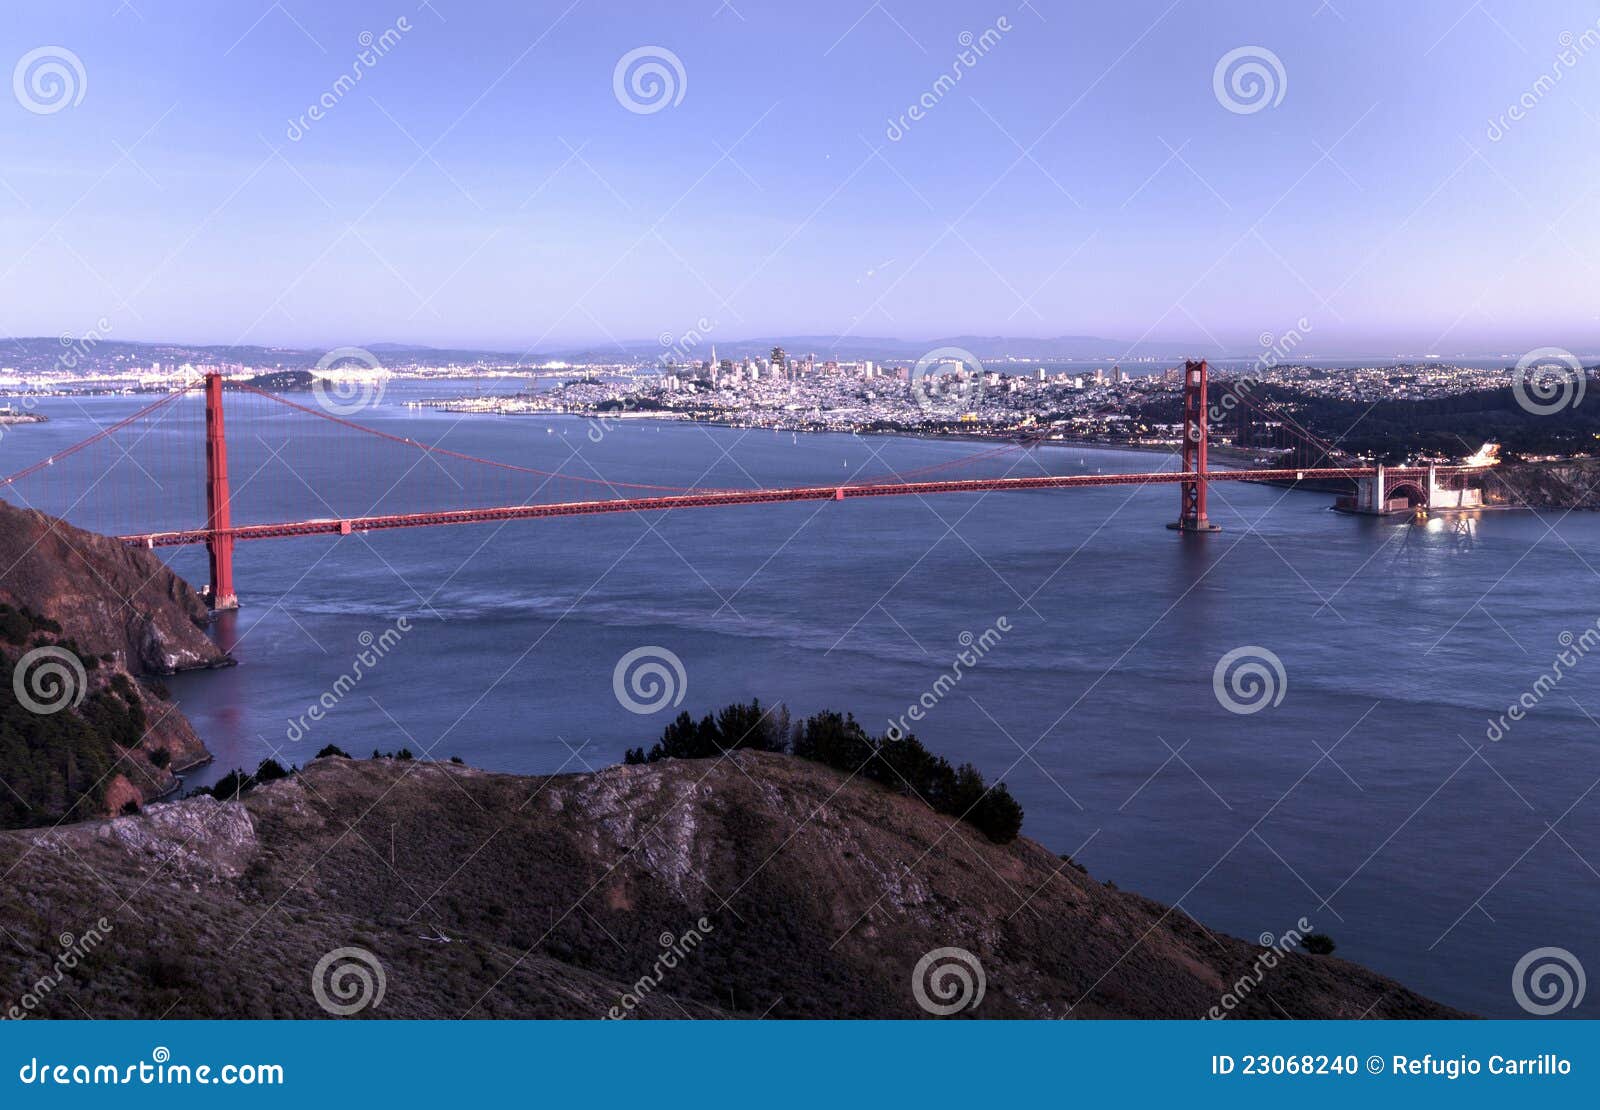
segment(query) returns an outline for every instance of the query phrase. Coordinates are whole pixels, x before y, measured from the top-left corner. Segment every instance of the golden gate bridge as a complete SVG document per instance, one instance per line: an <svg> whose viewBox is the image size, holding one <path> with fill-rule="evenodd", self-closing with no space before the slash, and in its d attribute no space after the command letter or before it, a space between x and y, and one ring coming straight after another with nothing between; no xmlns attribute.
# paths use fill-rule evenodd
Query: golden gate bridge
<svg viewBox="0 0 1600 1110"><path fill-rule="evenodd" d="M1350 481L1366 488L1365 502L1384 507L1399 490L1424 506L1440 475L1460 486L1482 467L1380 467L1355 461L1236 386L1223 396L1269 417L1295 440L1294 466L1213 470L1208 461L1209 424L1218 417L1208 405L1209 368L1204 361L1185 364L1180 469L1123 473L954 476L964 469L982 469L1027 451L1028 443L1011 443L926 467L840 482L774 487L720 488L642 484L492 460L424 443L210 373L41 461L0 480L0 496L145 548L206 545L211 580L203 592L215 610L238 607L232 560L236 543L285 537L340 536L410 528L696 508L974 493L1013 493L1093 487L1174 485L1179 487L1179 514L1167 527L1192 534L1217 531L1208 514L1208 486L1214 482L1286 483L1319 480ZM322 516L251 521L249 490L261 483L300 486L327 511ZM385 492L361 509L329 502L355 474L396 475ZM199 391L203 406L180 403ZM246 436L229 438L230 425L244 428Z"/></svg>

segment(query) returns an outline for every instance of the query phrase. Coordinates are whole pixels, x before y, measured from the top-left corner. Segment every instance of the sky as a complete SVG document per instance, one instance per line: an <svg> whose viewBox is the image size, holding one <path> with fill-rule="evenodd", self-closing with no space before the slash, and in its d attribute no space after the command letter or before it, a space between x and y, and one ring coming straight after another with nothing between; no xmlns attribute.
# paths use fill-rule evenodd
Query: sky
<svg viewBox="0 0 1600 1110"><path fill-rule="evenodd" d="M683 335L1091 335L1245 351L1297 331L1302 354L1505 354L1543 345L1599 351L1600 3L1561 0L1122 0L1112 3L916 0L547 2L13 0L0 31L0 58L14 78L0 109L0 334L308 346L397 342L531 351Z"/></svg>

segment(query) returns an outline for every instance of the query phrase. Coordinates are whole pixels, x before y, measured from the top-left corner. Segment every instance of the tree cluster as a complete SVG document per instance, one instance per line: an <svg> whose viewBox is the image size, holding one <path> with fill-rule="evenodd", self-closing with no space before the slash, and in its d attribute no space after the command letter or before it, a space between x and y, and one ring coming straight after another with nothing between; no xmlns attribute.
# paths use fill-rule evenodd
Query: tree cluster
<svg viewBox="0 0 1600 1110"><path fill-rule="evenodd" d="M253 774L237 768L227 773L213 786L196 788L188 796L210 795L222 800L236 800L257 786L290 776L299 769L295 767L286 768L274 759L269 758L262 761Z"/></svg>
<svg viewBox="0 0 1600 1110"><path fill-rule="evenodd" d="M71 640L59 641L60 625L32 611L0 603L0 708L0 778L10 789L0 790L0 828L48 825L69 817L84 818L97 814L104 803L105 789L123 752L141 743L148 724L141 696L134 682L121 672L113 674L108 684L85 695L81 703L47 713L35 713L11 696L18 678L15 668L28 649L52 644L73 653L89 677L109 658L85 653Z"/></svg>
<svg viewBox="0 0 1600 1110"><path fill-rule="evenodd" d="M730 751L746 749L789 754L862 777L924 802L936 811L967 821L996 843L1008 843L1020 833L1024 810L1001 782L988 787L981 773L969 762L956 767L930 751L912 734L872 737L851 715L825 710L793 726L783 706L763 709L758 699L746 704L734 703L697 721L686 711L665 727L660 740L647 750L641 747L627 750L624 762L631 764L653 763L663 759L694 759L718 757Z"/></svg>

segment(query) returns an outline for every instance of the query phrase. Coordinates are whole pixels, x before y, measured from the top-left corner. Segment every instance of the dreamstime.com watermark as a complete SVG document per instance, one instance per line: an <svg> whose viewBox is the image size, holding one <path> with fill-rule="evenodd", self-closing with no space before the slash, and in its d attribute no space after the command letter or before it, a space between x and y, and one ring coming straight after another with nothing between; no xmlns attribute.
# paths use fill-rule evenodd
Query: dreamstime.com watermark
<svg viewBox="0 0 1600 1110"><path fill-rule="evenodd" d="M332 416L347 417L380 403L386 388L386 374L378 358L365 348L346 346L330 350L317 363L313 371L312 392L319 406Z"/></svg>
<svg viewBox="0 0 1600 1110"><path fill-rule="evenodd" d="M1524 354L1514 368L1511 387L1514 399L1521 409L1533 416L1548 416L1569 408L1577 409L1582 403L1587 392L1588 373L1580 359L1563 348L1541 347Z"/></svg>
<svg viewBox="0 0 1600 1110"><path fill-rule="evenodd" d="M671 331L664 331L657 338L663 350L658 363L664 369L670 369L676 366L679 360L688 360L693 351L707 340L710 334L716 327L716 322L702 317L696 321L695 326L675 337Z"/></svg>
<svg viewBox="0 0 1600 1110"><path fill-rule="evenodd" d="M634 395L628 394L622 398L616 408L605 410L594 416L590 420L586 435L591 442L597 444L601 443L607 434L618 427L626 415L638 410L638 402Z"/></svg>
<svg viewBox="0 0 1600 1110"><path fill-rule="evenodd" d="M688 929L676 936L669 932L663 932L658 939L661 950L649 971L632 984L620 997L618 1005L612 1007L606 1014L606 1020L619 1020L628 1016L643 1003L644 999L661 985L668 972L677 968L714 928L708 918L702 916Z"/></svg>
<svg viewBox="0 0 1600 1110"><path fill-rule="evenodd" d="M19 658L14 668L12 690L18 704L35 715L48 716L67 708L81 705L87 693L88 683L85 667L77 655L67 649L53 645L45 645L30 650Z"/></svg>
<svg viewBox="0 0 1600 1110"><path fill-rule="evenodd" d="M899 740L912 730L909 722L920 722L955 689L965 674L977 665L1013 628L1008 618L1002 615L988 628L976 636L969 631L963 631L957 639L961 647L948 669L939 675L926 691L911 703L899 718L889 720L887 734L890 739Z"/></svg>
<svg viewBox="0 0 1600 1110"><path fill-rule="evenodd" d="M984 386L985 370L977 356L966 349L954 347L941 347L928 352L919 359L910 372L909 389L913 400L924 413L937 417L957 416L974 410L978 407Z"/></svg>
<svg viewBox="0 0 1600 1110"><path fill-rule="evenodd" d="M1276 368L1298 348L1313 328L1308 318L1300 317L1294 327L1277 336L1265 331L1258 337L1262 350L1250 372L1226 383L1226 391L1209 406L1209 420L1219 422L1243 402L1243 396L1252 393L1263 384L1259 374Z"/></svg>
<svg viewBox="0 0 1600 1110"><path fill-rule="evenodd" d="M888 120L885 136L892 142L898 142L908 134L914 124L921 121L948 96L970 71L1002 41L1003 35L1014 29L1007 16L999 16L992 25L976 35L969 31L962 31L957 40L960 47L947 71L940 74L925 92L896 119Z"/></svg>
<svg viewBox="0 0 1600 1110"><path fill-rule="evenodd" d="M1283 662L1275 652L1258 645L1247 645L1229 651L1219 659L1214 669L1213 680L1214 695L1222 707L1237 715L1251 715L1282 703L1287 691L1287 675Z"/></svg>
<svg viewBox="0 0 1600 1110"><path fill-rule="evenodd" d="M613 692L620 705L632 713L643 716L653 714L665 708L676 708L683 702L687 688L686 668L678 655L669 649L656 645L646 645L632 650L622 656L613 669Z"/></svg>
<svg viewBox="0 0 1600 1110"><path fill-rule="evenodd" d="M658 338L663 350L657 365L664 371L675 371L679 359L687 360L692 351L703 342L717 324L701 316L694 327L676 337L669 331L661 333ZM608 433L616 428L625 415L640 410L637 395L631 392L621 398L617 409L604 412L592 418L586 436L594 443L599 444Z"/></svg>
<svg viewBox="0 0 1600 1110"><path fill-rule="evenodd" d="M111 323L103 316L96 321L96 326L77 337L65 332L58 339L63 350L55 361L52 377L68 374L78 368L111 329ZM38 400L33 394L24 394L12 409L30 415L38 404ZM0 424L0 438L4 437L5 427Z"/></svg>
<svg viewBox="0 0 1600 1110"><path fill-rule="evenodd" d="M1550 946L1531 950L1518 961L1512 972L1512 996L1524 1010L1537 1016L1548 1016L1567 1008L1577 1008L1586 995L1586 977L1584 968L1577 956L1567 949Z"/></svg>
<svg viewBox="0 0 1600 1110"><path fill-rule="evenodd" d="M349 946L332 950L319 959L311 972L311 988L314 999L323 1010L334 1016L348 1017L367 1008L380 1006L386 993L387 979L385 968L377 956L365 948Z"/></svg>
<svg viewBox="0 0 1600 1110"><path fill-rule="evenodd" d="M281 1064L230 1063L219 1066L178 1064L171 1063L171 1051L162 1045L151 1051L149 1060L141 1060L125 1065L103 1063L75 1064L42 1062L35 1056L19 1069L18 1078L22 1084L32 1086L184 1086L196 1085L247 1086L282 1086L285 1082L284 1068Z"/></svg>
<svg viewBox="0 0 1600 1110"><path fill-rule="evenodd" d="M912 992L917 1004L926 1012L937 1017L948 1017L967 1009L974 1009L981 1004L986 991L986 978L980 959L970 951L957 947L941 947L924 954L912 971Z"/></svg>
<svg viewBox="0 0 1600 1110"><path fill-rule="evenodd" d="M64 46L47 45L28 51L16 63L13 73L13 91L19 105L35 115L50 115L81 104L87 92L87 71L78 55Z"/></svg>
<svg viewBox="0 0 1600 1110"><path fill-rule="evenodd" d="M1218 103L1232 113L1245 115L1280 106L1286 94L1288 81L1286 69L1278 55L1267 47L1249 45L1236 48L1223 55L1215 65L1213 75L1213 91Z"/></svg>
<svg viewBox="0 0 1600 1110"><path fill-rule="evenodd" d="M1517 697L1498 718L1489 718L1485 734L1489 742L1498 742L1508 734L1513 724L1521 721L1547 697L1551 694L1583 659L1600 644L1600 618L1584 629L1575 636L1570 630L1562 631L1556 639L1563 649L1556 655L1548 669L1537 677L1532 684Z"/></svg>
<svg viewBox="0 0 1600 1110"><path fill-rule="evenodd" d="M97 948L103 943L113 930L113 926L107 918L101 917L80 935L63 932L58 939L61 951L54 960L50 971L29 985L21 997L0 1016L4 1020L22 1020L39 1007L53 990Z"/></svg>
<svg viewBox="0 0 1600 1110"><path fill-rule="evenodd" d="M633 114L648 115L681 104L687 92L687 72L679 56L668 48L656 45L645 45L629 51L618 60L613 70L613 93L619 104Z"/></svg>
<svg viewBox="0 0 1600 1110"><path fill-rule="evenodd" d="M357 638L361 648L353 658L349 669L338 677L298 718L287 720L285 736L289 743L297 743L304 739L315 724L323 720L394 648L412 628L408 617L397 617L390 627L375 635L369 630L363 630Z"/></svg>
<svg viewBox="0 0 1600 1110"><path fill-rule="evenodd" d="M1492 142L1498 143L1554 90L1585 56L1600 45L1600 20L1595 26L1586 28L1576 35L1570 31L1562 31L1558 37L1558 49L1551 63L1514 102L1497 117L1489 119L1485 136Z"/></svg>
<svg viewBox="0 0 1600 1110"><path fill-rule="evenodd" d="M1303 917L1297 921L1296 926L1275 938L1271 933L1264 933L1258 938L1263 950L1249 968L1208 1012L1204 1018L1211 1020L1222 1020L1232 1013L1264 979L1267 973L1279 965L1287 954L1301 943L1305 937L1315 931L1307 919Z"/></svg>
<svg viewBox="0 0 1600 1110"><path fill-rule="evenodd" d="M299 142L311 128L344 100L373 68L398 45L404 35L413 29L406 16L397 17L392 26L375 35L369 31L363 31L357 37L359 49L347 71L340 74L327 89L296 119L288 120L286 136L291 142Z"/></svg>

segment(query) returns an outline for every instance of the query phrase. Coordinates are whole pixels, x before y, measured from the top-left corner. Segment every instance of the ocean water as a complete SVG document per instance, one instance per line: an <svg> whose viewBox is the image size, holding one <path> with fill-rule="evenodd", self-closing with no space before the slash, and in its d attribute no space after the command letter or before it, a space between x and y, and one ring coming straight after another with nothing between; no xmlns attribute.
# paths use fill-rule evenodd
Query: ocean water
<svg viewBox="0 0 1600 1110"><path fill-rule="evenodd" d="M241 665L168 683L217 759L191 786L269 755L299 763L330 742L357 754L398 748L517 773L599 768L652 739L679 707L699 714L738 698L785 703L796 718L825 707L852 711L875 731L929 701L914 730L932 749L1001 777L1026 807L1025 834L1084 863L1092 875L1179 907L1207 926L1248 937L1283 933L1304 919L1349 957L1442 1001L1487 1015L1519 1016L1512 970L1527 951L1555 945L1600 968L1600 660L1581 657L1507 729L1489 726L1550 670L1565 641L1600 619L1600 516L1502 512L1422 524L1349 518L1329 512L1330 495L1242 485L1213 486L1214 537L1181 537L1163 527L1177 513L1175 488L1115 488L615 515L241 544L235 565L243 608L214 627ZM570 418L467 416L408 409L405 400L475 389L473 383L398 383L358 421L472 454L543 467L577 456L607 478L667 485L800 484L932 465L976 450L971 444L623 422L593 440L588 422ZM330 515L306 503L382 479L309 449L289 455L306 482L234 479L242 516L253 521ZM7 474L138 408L137 398L45 400L49 424L5 430L0 469ZM635 714L616 693L617 663L638 648L664 649L683 664L673 705ZM1051 445L1032 452L1017 474L1169 469L1161 455ZM368 644L403 619L408 627L318 721L307 715ZM968 641L992 629L981 658L941 685ZM168 552L178 572L204 582L202 550ZM1217 684L1218 662L1239 652L1239 688Z"/></svg>

